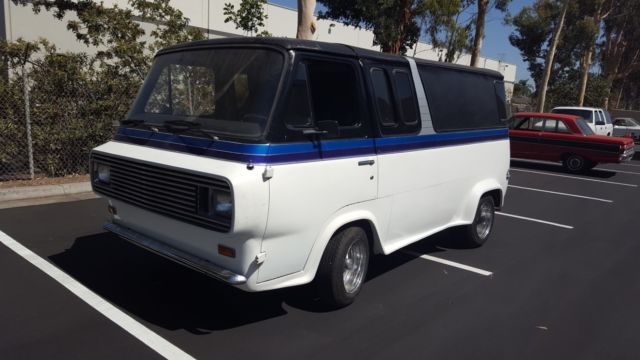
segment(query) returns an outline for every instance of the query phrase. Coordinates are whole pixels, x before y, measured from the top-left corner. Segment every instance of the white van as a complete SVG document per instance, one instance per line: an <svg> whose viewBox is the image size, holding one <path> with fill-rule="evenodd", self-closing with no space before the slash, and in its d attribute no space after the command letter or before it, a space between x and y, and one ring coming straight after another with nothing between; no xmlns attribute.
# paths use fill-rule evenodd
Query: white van
<svg viewBox="0 0 640 360"><path fill-rule="evenodd" d="M137 245L247 291L261 291L316 282L328 304L342 306L352 302L365 280L371 254L388 254L442 230L459 225L461 237L477 247L487 240L493 227L494 210L502 205L508 182L509 150L503 79L498 72L396 56L335 44L272 38L232 38L183 44L159 51L127 119L120 124L115 139L94 149L91 156L93 191L108 199L111 219L105 228Z"/></svg>
<svg viewBox="0 0 640 360"><path fill-rule="evenodd" d="M596 134L601 135L612 136L613 132L613 124L610 118L603 109L599 108L585 107L554 107L551 112L578 116L583 118Z"/></svg>

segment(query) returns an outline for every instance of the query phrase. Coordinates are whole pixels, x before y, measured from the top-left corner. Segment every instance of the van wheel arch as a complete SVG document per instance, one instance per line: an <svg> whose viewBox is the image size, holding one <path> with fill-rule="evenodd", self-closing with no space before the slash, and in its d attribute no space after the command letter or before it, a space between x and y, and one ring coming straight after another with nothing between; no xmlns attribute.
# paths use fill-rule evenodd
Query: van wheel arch
<svg viewBox="0 0 640 360"><path fill-rule="evenodd" d="M360 219L349 222L341 226L333 232L330 238L334 236L338 233L346 228L354 226L360 227L366 232L368 240L370 250L372 254L377 254L382 252L379 238L377 230L374 225L370 220L364 219Z"/></svg>
<svg viewBox="0 0 640 360"><path fill-rule="evenodd" d="M495 189L486 192L479 198L481 198L487 195L491 196L492 197L494 202L494 206L496 210L500 210L502 205L502 200L503 196L502 191L501 189Z"/></svg>

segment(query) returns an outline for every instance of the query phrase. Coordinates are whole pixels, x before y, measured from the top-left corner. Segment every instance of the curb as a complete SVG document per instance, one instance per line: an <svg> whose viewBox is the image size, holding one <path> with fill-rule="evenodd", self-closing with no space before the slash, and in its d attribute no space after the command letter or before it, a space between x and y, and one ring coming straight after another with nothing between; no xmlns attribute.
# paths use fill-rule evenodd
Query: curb
<svg viewBox="0 0 640 360"><path fill-rule="evenodd" d="M17 187L4 189L0 189L0 202L5 201L22 200L26 199L50 197L90 192L92 191L90 181L85 182L73 183L54 185L31 186L25 187Z"/></svg>

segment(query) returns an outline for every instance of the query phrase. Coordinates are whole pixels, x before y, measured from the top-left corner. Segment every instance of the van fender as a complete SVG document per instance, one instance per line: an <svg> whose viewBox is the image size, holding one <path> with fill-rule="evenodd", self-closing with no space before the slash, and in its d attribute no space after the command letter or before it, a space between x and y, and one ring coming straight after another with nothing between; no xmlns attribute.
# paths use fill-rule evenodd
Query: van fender
<svg viewBox="0 0 640 360"><path fill-rule="evenodd" d="M502 202L506 191L506 183L504 186L494 179L485 179L474 186L468 194L462 207L457 217L457 222L463 224L469 224L473 222L479 201L483 194L495 190L499 190L501 195L500 197ZM495 205L499 207L503 205L501 203Z"/></svg>
<svg viewBox="0 0 640 360"><path fill-rule="evenodd" d="M316 239L306 262L304 269L305 277L311 281L315 276L323 254L325 249L335 232L345 225L358 221L367 221L371 228L373 239L370 239L373 246L372 253L382 253L381 243L379 234L384 234L383 225L379 220L380 215L384 213L373 210L373 207L383 211L384 207L379 205L383 202L378 199L348 206L343 208L332 215L327 222L323 225L323 229Z"/></svg>

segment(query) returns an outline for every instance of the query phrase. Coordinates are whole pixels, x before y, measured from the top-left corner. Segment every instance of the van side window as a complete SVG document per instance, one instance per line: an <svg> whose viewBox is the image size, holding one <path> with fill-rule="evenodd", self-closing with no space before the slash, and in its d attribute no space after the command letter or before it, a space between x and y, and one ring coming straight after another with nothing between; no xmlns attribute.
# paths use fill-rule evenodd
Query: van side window
<svg viewBox="0 0 640 360"><path fill-rule="evenodd" d="M378 68L373 68L371 71L371 76L375 98L375 102L381 124L384 126L394 126L397 124L395 111L391 96L391 92L389 80L385 71Z"/></svg>
<svg viewBox="0 0 640 360"><path fill-rule="evenodd" d="M438 132L458 131L506 127L505 123L500 120L505 118L505 111L502 99L502 87L495 83L496 78L488 74L478 72L464 71L439 65L431 65L419 64L419 71L420 77L427 96L434 128Z"/></svg>
<svg viewBox="0 0 640 360"><path fill-rule="evenodd" d="M312 100L312 110L315 123L316 122L328 120L337 121L340 127L353 127L360 126L361 120L359 82L354 67L348 63L310 60L306 61L308 72L309 87Z"/></svg>
<svg viewBox="0 0 640 360"><path fill-rule="evenodd" d="M409 75L406 71L400 70L394 70L393 73L395 84L396 94L402 118L403 123L409 125L416 124L418 121L418 110L417 101L413 89L413 85Z"/></svg>
<svg viewBox="0 0 640 360"><path fill-rule="evenodd" d="M286 102L284 115L283 117L286 124L295 127L307 127L312 125L312 119L311 108L307 80L307 68L305 63L299 63L295 72L292 81L290 89L290 94Z"/></svg>

